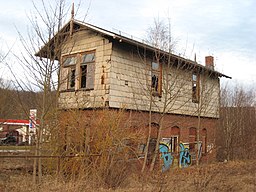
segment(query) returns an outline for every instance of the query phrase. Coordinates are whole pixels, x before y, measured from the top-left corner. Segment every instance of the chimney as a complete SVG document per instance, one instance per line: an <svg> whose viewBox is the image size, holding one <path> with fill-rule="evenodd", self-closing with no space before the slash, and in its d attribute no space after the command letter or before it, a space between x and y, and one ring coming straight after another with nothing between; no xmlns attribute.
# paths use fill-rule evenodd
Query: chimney
<svg viewBox="0 0 256 192"><path fill-rule="evenodd" d="M205 66L210 69L214 70L214 57L212 56L206 56L205 59Z"/></svg>

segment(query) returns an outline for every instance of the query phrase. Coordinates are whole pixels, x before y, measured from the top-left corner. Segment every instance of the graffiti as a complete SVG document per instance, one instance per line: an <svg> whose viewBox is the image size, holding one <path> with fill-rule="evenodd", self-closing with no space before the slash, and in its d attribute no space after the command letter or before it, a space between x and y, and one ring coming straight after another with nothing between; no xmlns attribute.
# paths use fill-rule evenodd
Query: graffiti
<svg viewBox="0 0 256 192"><path fill-rule="evenodd" d="M162 141L159 145L159 149L161 156L161 157L163 160L162 172L164 172L170 169L171 166L173 161L173 156L171 154L169 145L163 142Z"/></svg>
<svg viewBox="0 0 256 192"><path fill-rule="evenodd" d="M170 168L173 164L174 160L174 158L171 152L171 146L169 143L165 142L160 142L159 147L160 157L163 161L162 172L164 172L170 169ZM191 155L189 151L189 144L187 143L180 143L179 145L180 149L179 156L179 166L180 168L184 168L189 166L192 164L192 160Z"/></svg>
<svg viewBox="0 0 256 192"><path fill-rule="evenodd" d="M191 155L189 153L189 149L188 147L184 147L186 146L182 143L179 144L180 148L180 153L179 162L179 166L180 168L184 168L190 166L192 162Z"/></svg>

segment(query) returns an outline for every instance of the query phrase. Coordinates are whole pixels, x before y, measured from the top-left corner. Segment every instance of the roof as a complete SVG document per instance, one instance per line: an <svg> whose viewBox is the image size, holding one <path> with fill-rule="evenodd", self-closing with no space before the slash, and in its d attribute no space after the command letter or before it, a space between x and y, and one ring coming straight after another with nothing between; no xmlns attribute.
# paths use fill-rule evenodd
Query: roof
<svg viewBox="0 0 256 192"><path fill-rule="evenodd" d="M48 54L44 52L50 51L49 50L49 46L51 51L53 51L55 47L54 44L55 44L58 33L63 34L63 38L70 34L69 27L71 22L73 22L73 24L74 28L78 30L89 29L98 33L105 37L111 38L120 42L125 43L136 46L141 48L145 48L149 50L154 51L156 50L156 48L144 42L141 42L114 32L109 31L91 24L87 23L77 20L71 20L66 24L65 24L59 32L46 44L34 55L46 58ZM208 71L221 77L231 78L231 77L214 70L197 63L197 62L187 59L171 53L171 54L171 56L184 61L190 65L194 67L200 68L202 70ZM167 52L163 50L160 51L165 54L170 54L170 53ZM63 40L58 38L58 42ZM57 59L58 61L58 58L54 58Z"/></svg>
<svg viewBox="0 0 256 192"><path fill-rule="evenodd" d="M30 123L30 121L28 120L12 119L0 119L0 124L7 125L29 125ZM36 121L38 125L39 122L40 121Z"/></svg>
<svg viewBox="0 0 256 192"><path fill-rule="evenodd" d="M0 119L0 124L11 125L29 125L29 120L25 120L11 119Z"/></svg>

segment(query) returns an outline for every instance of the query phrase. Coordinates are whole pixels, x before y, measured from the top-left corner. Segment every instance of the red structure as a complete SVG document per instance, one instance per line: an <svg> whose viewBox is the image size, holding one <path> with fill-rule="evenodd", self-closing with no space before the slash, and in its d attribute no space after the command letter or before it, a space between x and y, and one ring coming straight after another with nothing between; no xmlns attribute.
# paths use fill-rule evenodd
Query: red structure
<svg viewBox="0 0 256 192"><path fill-rule="evenodd" d="M25 120L9 119L0 119L0 138L4 138L8 136L8 135L12 135L13 136L17 139L17 143L19 143L25 141L28 136L29 132L29 120Z"/></svg>

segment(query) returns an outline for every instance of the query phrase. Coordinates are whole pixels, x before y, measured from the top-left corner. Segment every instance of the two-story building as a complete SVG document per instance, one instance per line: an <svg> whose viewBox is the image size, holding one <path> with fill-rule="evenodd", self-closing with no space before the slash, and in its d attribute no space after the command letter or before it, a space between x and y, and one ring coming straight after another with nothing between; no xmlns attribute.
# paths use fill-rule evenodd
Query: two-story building
<svg viewBox="0 0 256 192"><path fill-rule="evenodd" d="M148 134L149 120L148 115L152 111L152 120L151 122L153 129L158 129L160 119L163 117L161 136L164 141L169 142L173 152L177 152L179 142L191 143L191 149L194 149L193 143L197 141L197 133L202 144L202 153L208 153L215 145L215 131L219 116L220 82L220 77L231 78L223 74L214 70L214 58L211 56L207 56L205 65L198 64L196 61L189 60L176 55L164 50L160 50L150 45L98 27L93 25L75 20L72 20L64 26L36 55L42 58L49 58L49 52L53 54L56 50L61 51L55 59L59 61L60 65L59 98L58 102L59 107L63 114L67 113L67 109L79 109L84 115L84 119L90 119L93 112L106 108L109 110L124 109L129 121L129 126L135 129L140 129L145 133L145 137L140 141L145 144ZM153 131L151 137L156 139L156 131Z"/></svg>

